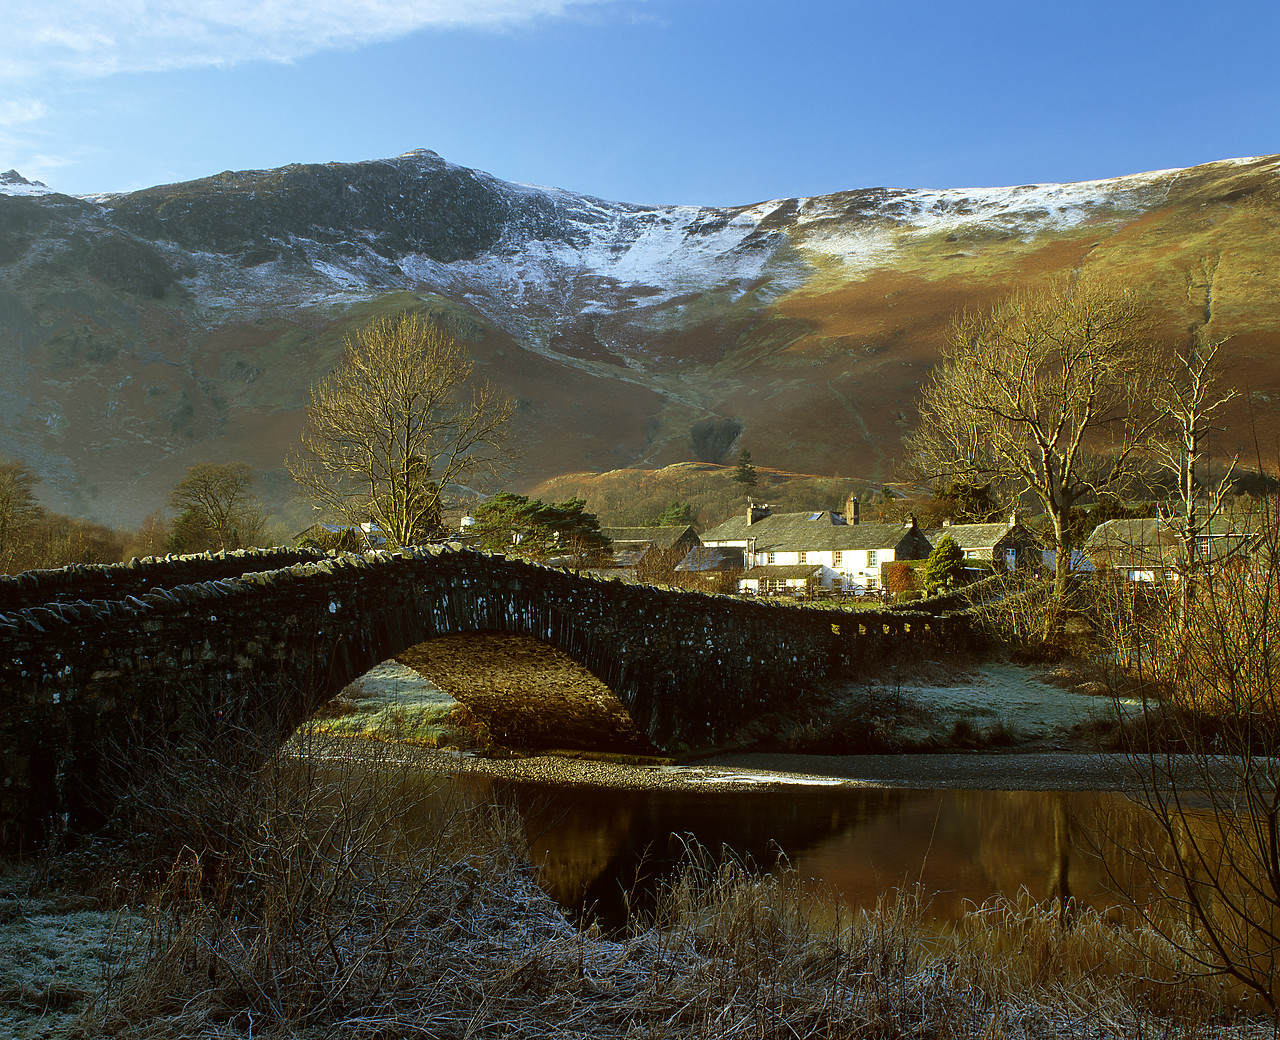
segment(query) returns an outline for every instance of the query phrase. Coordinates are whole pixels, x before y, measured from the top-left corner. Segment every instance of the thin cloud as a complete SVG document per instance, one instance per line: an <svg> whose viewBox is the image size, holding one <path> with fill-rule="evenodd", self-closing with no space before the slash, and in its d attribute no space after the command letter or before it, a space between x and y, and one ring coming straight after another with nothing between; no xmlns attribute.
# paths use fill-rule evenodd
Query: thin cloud
<svg viewBox="0 0 1280 1040"><path fill-rule="evenodd" d="M210 66L227 66L254 60L289 62L317 52L393 39L421 29L479 28L498 29L542 18L565 16L572 9L617 2L613 0L52 0L44 3L13 5L19 9L7 13L0 48L0 78L12 81L45 81L63 77L91 79L123 72L161 71Z"/></svg>
<svg viewBox="0 0 1280 1040"><path fill-rule="evenodd" d="M44 117L47 112L47 106L41 100L28 98L15 98L0 101L0 127L10 127L37 121Z"/></svg>

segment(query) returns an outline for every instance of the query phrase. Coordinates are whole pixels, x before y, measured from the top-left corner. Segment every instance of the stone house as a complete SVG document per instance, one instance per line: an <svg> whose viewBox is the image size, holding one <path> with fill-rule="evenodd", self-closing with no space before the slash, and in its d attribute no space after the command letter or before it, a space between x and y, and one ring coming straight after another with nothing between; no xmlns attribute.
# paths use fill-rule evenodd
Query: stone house
<svg viewBox="0 0 1280 1040"><path fill-rule="evenodd" d="M1178 519L1141 518L1109 520L1097 526L1085 542L1085 552L1096 571L1118 574L1131 581L1149 583L1177 580L1182 544L1178 532ZM1257 526L1254 518L1216 516L1200 531L1195 550L1211 570L1233 560L1248 560L1257 541Z"/></svg>
<svg viewBox="0 0 1280 1040"><path fill-rule="evenodd" d="M606 566L592 569L591 573L640 580L667 580L678 563L701 544L697 534L690 525L669 525L656 527L601 527L602 532L612 541L613 560Z"/></svg>
<svg viewBox="0 0 1280 1040"><path fill-rule="evenodd" d="M950 536L963 551L966 560L990 563L995 572L1007 572L1039 563L1041 556L1041 545L1032 533L1020 523L1017 511L1013 511L1007 522L955 524L945 519L941 527L930 529L924 533L934 548L945 537Z"/></svg>
<svg viewBox="0 0 1280 1040"><path fill-rule="evenodd" d="M740 591L764 594L778 594L808 589L845 590L880 588L882 565L895 560L924 558L933 548L912 517L905 523L859 523L857 500L850 495L844 514L824 510L774 514L768 506L757 506L749 502L743 513L702 534L705 546L741 548L745 570L739 585Z"/></svg>

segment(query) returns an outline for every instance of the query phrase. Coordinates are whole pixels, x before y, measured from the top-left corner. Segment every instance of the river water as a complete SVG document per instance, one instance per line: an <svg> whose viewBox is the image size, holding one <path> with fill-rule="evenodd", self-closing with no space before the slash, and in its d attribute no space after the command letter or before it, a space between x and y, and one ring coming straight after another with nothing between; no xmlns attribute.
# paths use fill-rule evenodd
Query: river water
<svg viewBox="0 0 1280 1040"><path fill-rule="evenodd" d="M783 855L801 876L831 890L853 908L869 907L894 888L919 884L932 897L930 912L941 921L956 920L966 908L999 894L1014 896L1024 887L1035 898L1070 896L1101 909L1123 901L1110 887L1110 873L1129 866L1105 836L1121 828L1141 845L1144 816L1121 794L1081 792L934 790L842 784L725 790L675 788L639 789L501 781L474 774L459 779L473 798L515 804L525 820L531 858L541 869L544 888L568 910L593 915L609 927L621 924L625 892L640 906L659 880L671 873L687 843L695 842L717 854L722 847L767 869ZM1000 704L1002 718L1028 726L1018 711L1043 723L1066 724L1093 706L1089 700L1027 677L1026 672L993 667L955 687L929 688L930 702ZM363 677L363 696L392 693L396 698L440 697L442 692L404 665L388 662ZM1094 850L1106 846L1105 862ZM475 655L465 658L474 670Z"/></svg>
<svg viewBox="0 0 1280 1040"><path fill-rule="evenodd" d="M931 898L930 915L942 921L956 920L967 908L996 894L1015 895L1024 887L1035 899L1066 895L1102 909L1122 901L1112 888L1107 864L1096 850L1106 846L1112 869L1126 864L1106 838L1121 820L1128 835L1142 814L1121 794L899 789L843 786L741 791L626 790L495 783L497 796L519 806L526 821L530 854L541 869L544 888L566 908L592 914L608 927L622 923L624 891L642 906L659 878L670 875L688 841L695 841L713 852L726 848L766 869L783 855L802 878L834 891L852 908L872 907L882 893L918 883Z"/></svg>

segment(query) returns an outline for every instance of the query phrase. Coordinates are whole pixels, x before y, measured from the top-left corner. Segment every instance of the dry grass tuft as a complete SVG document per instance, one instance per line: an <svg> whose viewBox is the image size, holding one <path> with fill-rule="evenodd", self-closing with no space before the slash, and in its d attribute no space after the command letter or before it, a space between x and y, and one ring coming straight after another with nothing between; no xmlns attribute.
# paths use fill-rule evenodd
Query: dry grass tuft
<svg viewBox="0 0 1280 1040"><path fill-rule="evenodd" d="M994 899L976 908L952 931L940 933L929 917L927 896L917 888L887 894L873 910L850 915L836 899L817 897L785 863L763 876L733 858L716 863L697 846L688 849L682 871L664 890L657 910L630 939L631 956L651 958L652 970L633 1000L633 1035L706 1037L1102 1037L1133 1036L1192 1037L1270 1035L1271 1024L1239 1017L1217 984L1203 979L1189 985L1177 966L1194 966L1149 928L1117 926L1106 914L1055 901L1041 904L1023 892L1015 899Z"/></svg>

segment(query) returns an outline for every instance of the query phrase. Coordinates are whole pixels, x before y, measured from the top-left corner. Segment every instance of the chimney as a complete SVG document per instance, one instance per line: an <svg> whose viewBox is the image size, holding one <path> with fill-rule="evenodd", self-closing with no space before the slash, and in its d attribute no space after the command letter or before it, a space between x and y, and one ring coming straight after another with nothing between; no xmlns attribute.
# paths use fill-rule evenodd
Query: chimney
<svg viewBox="0 0 1280 1040"><path fill-rule="evenodd" d="M1009 516L1008 527L1011 528L1018 525L1020 521L1018 510L1015 508Z"/></svg>
<svg viewBox="0 0 1280 1040"><path fill-rule="evenodd" d="M845 519L847 524L854 525L858 524L859 520L859 505L855 492L850 492L847 498L845 508Z"/></svg>
<svg viewBox="0 0 1280 1040"><path fill-rule="evenodd" d="M908 515L903 525L905 529L910 530L914 529L917 523L916 518L913 513Z"/></svg>
<svg viewBox="0 0 1280 1040"><path fill-rule="evenodd" d="M749 526L769 515L770 511L770 507L766 504L761 506L757 506L748 498L746 517L748 527Z"/></svg>

